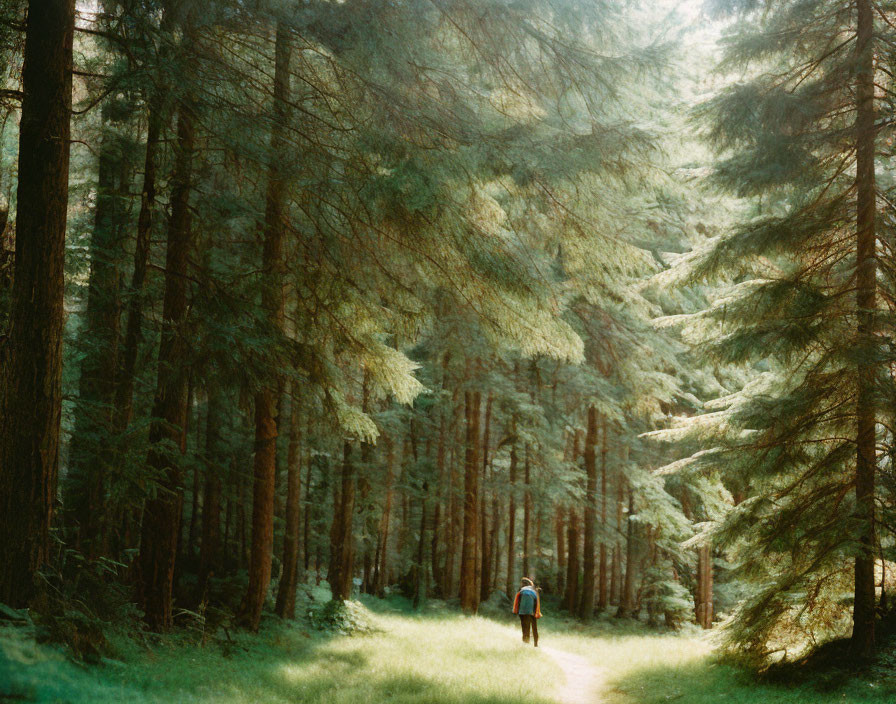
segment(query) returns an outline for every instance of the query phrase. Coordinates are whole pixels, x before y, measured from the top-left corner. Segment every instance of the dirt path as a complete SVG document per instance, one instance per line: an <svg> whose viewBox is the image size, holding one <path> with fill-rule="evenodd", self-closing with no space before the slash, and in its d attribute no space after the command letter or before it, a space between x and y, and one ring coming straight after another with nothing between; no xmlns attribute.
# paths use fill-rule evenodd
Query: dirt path
<svg viewBox="0 0 896 704"><path fill-rule="evenodd" d="M563 671L567 682L559 694L559 701L563 704L599 704L601 700L597 691L600 680L599 671L590 664L584 657L549 647L539 648L552 658Z"/></svg>

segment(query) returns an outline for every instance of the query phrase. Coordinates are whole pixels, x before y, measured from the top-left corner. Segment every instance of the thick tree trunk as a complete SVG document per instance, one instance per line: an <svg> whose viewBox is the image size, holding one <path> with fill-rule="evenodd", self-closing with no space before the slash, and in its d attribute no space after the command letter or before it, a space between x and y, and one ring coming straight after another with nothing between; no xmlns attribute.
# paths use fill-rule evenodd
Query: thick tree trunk
<svg viewBox="0 0 896 704"><path fill-rule="evenodd" d="M608 425L605 417L602 421L601 470L600 524L602 537L600 542L599 553L598 600L598 608L602 611L607 608L609 599L608 586L607 543L606 538L608 534L607 511L607 499L608 483L607 478L608 434Z"/></svg>
<svg viewBox="0 0 896 704"><path fill-rule="evenodd" d="M516 524L516 484L518 460L514 438L510 453L509 487L508 527L507 540L507 564L506 591L508 596L515 593ZM515 423L511 432L515 434Z"/></svg>
<svg viewBox="0 0 896 704"><path fill-rule="evenodd" d="M50 530L55 509L59 459L65 236L67 215L74 0L31 0L28 5L22 77L23 98L20 118L16 237L8 338L0 341L0 565L0 602L15 607L24 607L34 592L34 574L49 560Z"/></svg>
<svg viewBox="0 0 896 704"><path fill-rule="evenodd" d="M192 238L191 215L189 206L194 143L193 120L188 108L181 106L178 113L177 151L171 200L171 215L168 232L161 340L158 355L158 379L150 433L150 449L146 463L160 479L160 491L145 502L140 547L140 579L138 590L146 622L152 630L161 631L170 628L172 621L172 584L177 551L182 477L177 458L172 457L169 445L180 445L187 414L189 378L183 362L187 355L188 338L183 329L187 321L187 275Z"/></svg>
<svg viewBox="0 0 896 704"><path fill-rule="evenodd" d="M857 372L858 378L857 422L856 509L860 550L855 559L855 571L852 648L860 656L870 656L875 648L875 592L874 577L876 452L875 365L869 361L877 344L874 327L874 309L876 305L876 227L875 161L874 70L873 38L874 30L873 3L869 0L857 0L856 71L856 122L857 266L856 285L859 345L869 359L860 361Z"/></svg>
<svg viewBox="0 0 896 704"><path fill-rule="evenodd" d="M461 608L468 613L475 613L478 608L478 594L476 589L478 509L478 489L480 433L479 427L480 419L481 393L477 391L466 391L465 397L466 436L463 533L462 544L460 593Z"/></svg>
<svg viewBox="0 0 896 704"><path fill-rule="evenodd" d="M286 124L289 108L291 42L288 29L278 21L275 43L275 68L273 92L273 122L270 139L262 263L262 305L270 334L275 335L282 331L285 312L282 286L283 274L283 243L285 232L285 181L280 161L286 147ZM249 569L249 584L241 611L240 621L252 631L257 631L271 575L278 432L276 419L278 398L278 383L273 381L255 394L255 446L252 524L252 546Z"/></svg>
<svg viewBox="0 0 896 704"><path fill-rule="evenodd" d="M579 617L587 621L593 616L595 592L595 540L597 475L596 460L597 430L597 412L595 407L591 406L588 411L587 429L583 454L586 477L586 490L584 516L583 582L582 589L581 607L579 611Z"/></svg>
<svg viewBox="0 0 896 704"><path fill-rule="evenodd" d="M352 446L347 440L343 447L343 458L340 496L334 516L335 529L331 549L331 561L329 578L333 600L345 601L351 598L354 572L353 517L354 512L356 480L354 468L351 460Z"/></svg>
<svg viewBox="0 0 896 704"><path fill-rule="evenodd" d="M285 528L283 546L282 571L276 602L276 612L281 618L294 619L299 560L300 503L301 491L301 436L299 403L297 390L294 386L290 413L289 442L287 456L287 496L285 510Z"/></svg>

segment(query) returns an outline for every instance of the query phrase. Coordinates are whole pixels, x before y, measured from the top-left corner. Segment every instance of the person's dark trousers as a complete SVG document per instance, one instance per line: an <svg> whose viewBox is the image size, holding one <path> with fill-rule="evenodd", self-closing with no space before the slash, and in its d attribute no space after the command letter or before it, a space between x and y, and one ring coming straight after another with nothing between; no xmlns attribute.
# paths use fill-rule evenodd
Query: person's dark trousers
<svg viewBox="0 0 896 704"><path fill-rule="evenodd" d="M520 618L522 630L522 638L523 642L528 643L530 639L530 629L534 639L534 646L537 647L538 643L538 638L537 621L534 615L520 615Z"/></svg>

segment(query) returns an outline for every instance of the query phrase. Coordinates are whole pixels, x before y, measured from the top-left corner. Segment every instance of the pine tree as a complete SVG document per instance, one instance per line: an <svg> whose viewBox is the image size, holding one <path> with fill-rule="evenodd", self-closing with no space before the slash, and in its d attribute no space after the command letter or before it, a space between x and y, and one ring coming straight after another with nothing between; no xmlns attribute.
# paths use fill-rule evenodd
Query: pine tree
<svg viewBox="0 0 896 704"><path fill-rule="evenodd" d="M0 600L14 607L25 606L34 592L36 572L50 559L50 531L56 507L59 452L65 239L68 201L70 115L72 102L72 58L74 15L74 0L30 0L26 21L19 148L16 223L16 243L8 334L0 345L0 496L0 553L4 566L0 582Z"/></svg>

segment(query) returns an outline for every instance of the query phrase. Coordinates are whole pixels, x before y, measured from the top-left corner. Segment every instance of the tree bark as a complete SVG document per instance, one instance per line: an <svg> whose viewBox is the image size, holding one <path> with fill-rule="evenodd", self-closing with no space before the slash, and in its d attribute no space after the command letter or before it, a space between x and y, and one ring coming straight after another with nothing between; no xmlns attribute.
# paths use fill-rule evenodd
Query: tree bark
<svg viewBox="0 0 896 704"><path fill-rule="evenodd" d="M224 407L220 390L214 385L210 385L208 391L205 452L206 456L205 478L200 545L200 570L197 603L201 603L206 596L209 579L220 567L220 525L222 482L222 456L220 429L223 418Z"/></svg>
<svg viewBox="0 0 896 704"><path fill-rule="evenodd" d="M583 579L581 605L579 612L579 617L587 621L593 616L595 593L595 540L597 475L596 462L597 428L597 412L595 407L591 406L588 411L587 428L583 453L586 478L586 488L584 518Z"/></svg>
<svg viewBox="0 0 896 704"><path fill-rule="evenodd" d="M306 475L304 484L303 517L303 523L302 538L303 548L302 552L304 572L307 574L310 568L311 562L311 546L310 541L311 515L312 511L311 502L312 478L313 465L311 459L310 447L306 459ZM311 425L309 419L308 432L308 436L310 439L311 431Z"/></svg>
<svg viewBox="0 0 896 704"><path fill-rule="evenodd" d="M74 430L69 451L69 488L67 501L78 527L78 546L89 558L104 553L104 528L106 481L110 459L110 448L118 355L121 301L119 264L124 251L123 240L124 201L128 186L127 164L113 142L113 132L108 128L103 131L98 162L98 178L93 230L90 243L90 269L84 327L79 337L84 356L81 364Z"/></svg>
<svg viewBox="0 0 896 704"><path fill-rule="evenodd" d="M634 512L634 501L633 492L629 488L628 510L626 536L626 556L624 577L621 589L620 600L616 615L618 618L627 617L633 614L634 606L634 591L635 551L636 550L633 518Z"/></svg>
<svg viewBox="0 0 896 704"><path fill-rule="evenodd" d="M491 557L490 561L491 565L489 572L490 576L489 585L489 595L498 589L500 562L500 551L499 547L501 516L501 505L497 493L493 493L492 500L492 516L490 534L490 540L489 553Z"/></svg>
<svg viewBox="0 0 896 704"><path fill-rule="evenodd" d="M59 459L65 239L67 216L74 0L30 0L26 22L19 145L16 236L8 336L5 342L0 340L0 548L0 601L15 608L25 606L34 592L34 575L48 560L51 545L50 532L55 509Z"/></svg>
<svg viewBox="0 0 896 704"><path fill-rule="evenodd" d="M874 68L873 38L874 30L873 3L869 0L857 0L856 71L856 125L857 261L856 290L858 314L858 343L865 354L871 358L878 343L875 338L874 309L876 305L876 220ZM856 511L860 549L855 559L855 567L852 649L858 656L869 657L875 649L875 586L874 581L876 438L875 380L876 365L864 360L859 362L857 370L858 399L857 407Z"/></svg>
<svg viewBox="0 0 896 704"><path fill-rule="evenodd" d="M601 494L600 512L601 538L599 550L598 604L598 608L602 611L608 607L608 573L606 537L608 533L607 514L607 499L608 483L607 478L608 434L608 425L605 417L602 422L601 467Z"/></svg>
<svg viewBox="0 0 896 704"><path fill-rule="evenodd" d="M171 455L170 446L180 445L187 414L189 375L183 363L188 351L188 340L184 328L188 318L187 295L187 274L192 238L191 216L189 204L192 177L194 141L193 118L188 108L183 105L178 109L177 150L171 201L171 215L168 232L161 340L158 355L158 374L147 464L159 478L160 490L145 502L140 547L140 581L138 587L138 597L144 608L144 619L151 630L166 631L172 624L172 583L177 551L182 477L178 458Z"/></svg>
<svg viewBox="0 0 896 704"><path fill-rule="evenodd" d="M198 465L194 465L192 472L192 486L191 509L186 553L191 559L196 553L196 545L201 523L201 509L202 477ZM200 445L202 428L201 406L197 401L196 418L196 431L197 449ZM208 422L206 409L206 424Z"/></svg>
<svg viewBox="0 0 896 704"><path fill-rule="evenodd" d="M377 551L375 558L374 575L374 595L383 596L388 569L388 544L393 500L394 466L394 444L388 435L384 440L386 451L386 459L387 471L385 491L385 499L382 516L379 524Z"/></svg>
<svg viewBox="0 0 896 704"><path fill-rule="evenodd" d="M527 444L525 448L524 461L524 496L523 527L523 543L522 566L523 576L531 578L530 569L530 545L531 523L532 503L530 486L531 474L531 466L529 445Z"/></svg>
<svg viewBox="0 0 896 704"><path fill-rule="evenodd" d="M433 519L433 526L431 550L432 577L434 588L440 591L444 589L442 569L439 560L439 548L442 533L441 528L442 506L441 498L444 494L446 487L446 445L445 441L446 423L443 412L440 416L439 431L437 443L436 461L438 482L438 490L439 494L436 498ZM443 590L440 595L446 596Z"/></svg>
<svg viewBox="0 0 896 704"><path fill-rule="evenodd" d="M301 436L298 391L294 385L290 412L289 439L287 458L287 492L284 540L283 544L282 573L275 606L276 612L283 619L294 619L295 611L296 590L298 580L301 482Z"/></svg>
<svg viewBox="0 0 896 704"><path fill-rule="evenodd" d="M490 567L491 560L486 490L483 488L486 482L490 458L489 454L490 446L490 434L493 400L491 391L487 398L485 414L485 420L482 447L482 483L483 487L480 493L480 504L479 511L481 528L479 537L480 551L479 600L486 601L489 596L489 588L491 580Z"/></svg>
<svg viewBox="0 0 896 704"><path fill-rule="evenodd" d="M570 614L574 614L578 603L579 573L578 554L579 532L579 521L577 513L574 507L570 504L567 533L567 546L568 552L567 563L566 592L564 598L564 606Z"/></svg>
<svg viewBox="0 0 896 704"><path fill-rule="evenodd" d="M516 486L518 459L516 450L515 437L512 441L510 453L509 486L508 526L507 545L507 565L506 592L508 596L515 594L515 568L516 546ZM515 434L515 425L514 423L510 433Z"/></svg>
<svg viewBox="0 0 896 704"><path fill-rule="evenodd" d="M476 589L477 554L476 547L478 523L478 489L480 433L479 427L480 419L481 393L477 391L466 391L465 397L466 437L463 529L461 567L460 600L462 609L469 613L475 613L478 608L478 593Z"/></svg>
<svg viewBox="0 0 896 704"><path fill-rule="evenodd" d="M556 508L555 522L557 566L556 564L557 584L557 594L565 594L565 583L567 563L566 532L566 524L563 507L559 505Z"/></svg>
<svg viewBox="0 0 896 704"><path fill-rule="evenodd" d="M616 478L616 505L615 528L616 539L613 548L611 570L610 603L616 605L620 604L620 595L622 583L622 544L625 489L624 466L627 460L628 449L624 447L620 455L621 465Z"/></svg>
<svg viewBox="0 0 896 704"><path fill-rule="evenodd" d="M115 393L114 429L118 435L126 431L131 419L133 404L133 394L139 348L142 337L143 307L143 292L149 260L153 214L155 207L158 153L163 127L166 122L169 109L166 99L162 71L156 78L158 82L149 99L146 138L140 208L138 216L131 282L126 294L127 308L127 323L121 353L121 370ZM166 10L162 22L162 29L166 29L169 22L170 13Z"/></svg>
<svg viewBox="0 0 896 704"><path fill-rule="evenodd" d="M424 482L423 487L423 493L421 497L421 514L419 528L419 538L417 548L415 571L415 588L413 602L413 606L416 610L426 598L427 590L427 583L428 571L425 564L426 558L427 502L428 483Z"/></svg>
<svg viewBox="0 0 896 704"><path fill-rule="evenodd" d="M355 499L355 474L351 459L352 447L347 440L343 446L343 458L340 496L334 518L335 529L333 543L331 547L330 585L333 599L345 601L351 598L354 568L353 531L353 519Z"/></svg>
<svg viewBox="0 0 896 704"><path fill-rule="evenodd" d="M698 547L697 590L697 599L696 616L697 624L704 629L711 629L713 618L713 575L711 545L707 543Z"/></svg>
<svg viewBox="0 0 896 704"><path fill-rule="evenodd" d="M264 241L262 257L262 305L270 335L282 334L285 312L282 286L283 276L283 243L285 232L285 181L281 160L286 147L286 124L289 108L291 42L288 29L278 21L275 42L275 67L273 93L273 122L270 135L268 176L264 228ZM249 569L249 584L241 611L240 621L252 631L257 631L271 575L278 432L276 419L279 383L273 379L255 394L255 446L252 524L252 544Z"/></svg>

